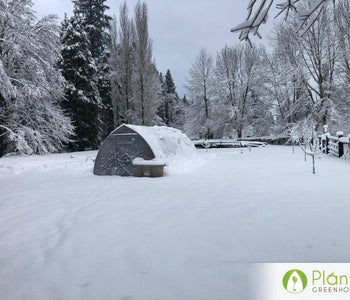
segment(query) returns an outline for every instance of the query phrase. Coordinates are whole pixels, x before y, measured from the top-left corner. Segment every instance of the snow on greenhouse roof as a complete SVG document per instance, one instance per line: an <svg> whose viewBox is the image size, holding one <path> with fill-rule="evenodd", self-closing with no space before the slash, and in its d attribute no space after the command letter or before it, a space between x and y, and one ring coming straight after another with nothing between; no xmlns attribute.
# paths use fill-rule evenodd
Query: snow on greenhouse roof
<svg viewBox="0 0 350 300"><path fill-rule="evenodd" d="M152 150L154 154L156 159L164 160L168 165L175 159L188 158L192 158L195 154L196 151L194 145L190 139L184 134L180 130L168 127L162 126L155 126L151 127L125 124L124 126L126 126L138 133L148 144Z"/></svg>

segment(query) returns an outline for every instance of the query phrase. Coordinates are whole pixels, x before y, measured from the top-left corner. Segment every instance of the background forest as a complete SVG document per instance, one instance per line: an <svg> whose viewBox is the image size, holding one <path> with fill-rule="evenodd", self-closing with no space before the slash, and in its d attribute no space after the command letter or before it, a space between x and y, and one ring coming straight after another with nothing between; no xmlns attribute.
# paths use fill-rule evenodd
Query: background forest
<svg viewBox="0 0 350 300"><path fill-rule="evenodd" d="M225 46L214 55L202 47L188 73L185 96L178 96L170 69L163 75L157 68L152 51L152 40L149 34L147 5L139 1L130 14L126 2L120 7L119 16L114 18L109 15L105 0L73 0L74 12L72 17L65 17L61 23L54 15L37 20L31 0L0 0L0 156L9 153L39 154L63 151L79 151L97 149L106 136L115 128L123 123L143 125L163 125L182 129L192 138L204 137L227 138L254 136L289 136L300 123L314 124L317 131L322 131L322 126L328 124L331 131L341 130L349 131L350 97L350 3L346 0L336 1L334 5L322 11L309 30L301 34L297 31L299 20L297 13L292 13L287 20L281 19L271 34L269 47L239 42L232 46ZM303 10L308 10L308 1L302 1Z"/></svg>

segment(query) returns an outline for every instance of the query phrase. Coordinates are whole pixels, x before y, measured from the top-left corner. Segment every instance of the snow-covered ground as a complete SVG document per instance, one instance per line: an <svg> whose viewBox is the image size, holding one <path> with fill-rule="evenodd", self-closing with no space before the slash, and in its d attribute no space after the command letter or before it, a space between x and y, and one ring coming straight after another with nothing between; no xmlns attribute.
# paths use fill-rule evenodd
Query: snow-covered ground
<svg viewBox="0 0 350 300"><path fill-rule="evenodd" d="M158 179L142 178L98 177L92 174L93 160L97 152L65 154L37 157L9 157L0 159L0 299L121 299L163 299L219 299L222 277L220 273L222 262L304 262L323 261L340 262L349 261L350 245L349 237L350 219L350 163L336 158L326 157L317 160L316 175L312 175L311 162L303 162L303 155L299 150L293 155L290 147L270 146L251 150L229 149L199 150L200 163Z"/></svg>

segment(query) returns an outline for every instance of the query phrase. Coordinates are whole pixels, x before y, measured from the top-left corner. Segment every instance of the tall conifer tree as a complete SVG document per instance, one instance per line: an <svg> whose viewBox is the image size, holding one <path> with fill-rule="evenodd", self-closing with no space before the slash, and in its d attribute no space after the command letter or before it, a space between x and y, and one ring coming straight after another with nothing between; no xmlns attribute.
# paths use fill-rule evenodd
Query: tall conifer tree
<svg viewBox="0 0 350 300"><path fill-rule="evenodd" d="M74 6L74 11L76 15L80 16L88 36L89 42L90 40L89 48L97 68L98 82L98 88L102 102L102 104L99 112L101 121L100 136L102 140L107 136L114 127L113 120L113 110L111 96L111 84L109 78L110 68L108 63L110 54L109 52L110 34L110 23L112 18L105 13L109 8L106 4L106 0L73 0Z"/></svg>
<svg viewBox="0 0 350 300"><path fill-rule="evenodd" d="M176 88L171 74L170 70L167 70L166 74L164 79L162 74L160 74L160 80L162 87L162 102L159 108L159 115L161 118L163 123L168 126L173 127L180 127L176 119L179 117L180 111L181 102L176 92Z"/></svg>
<svg viewBox="0 0 350 300"><path fill-rule="evenodd" d="M110 28L110 21L112 20L110 16L106 15L106 11L110 8L105 4L106 0L73 0L74 6L74 13L80 17L86 29L90 43L89 48L93 58L96 60L101 58L105 55L105 51L108 47L110 37L108 32Z"/></svg>
<svg viewBox="0 0 350 300"><path fill-rule="evenodd" d="M89 48L89 40L79 16L76 15L69 19L66 17L62 24L61 36L62 50L62 59L59 65L62 73L67 82L65 94L65 99L62 104L64 109L69 113L75 126L75 133L74 142L69 144L69 150L74 151L78 151L90 149L96 149L99 145L99 140L98 136L99 130L99 126L98 109L101 101L98 89L97 88L96 67Z"/></svg>

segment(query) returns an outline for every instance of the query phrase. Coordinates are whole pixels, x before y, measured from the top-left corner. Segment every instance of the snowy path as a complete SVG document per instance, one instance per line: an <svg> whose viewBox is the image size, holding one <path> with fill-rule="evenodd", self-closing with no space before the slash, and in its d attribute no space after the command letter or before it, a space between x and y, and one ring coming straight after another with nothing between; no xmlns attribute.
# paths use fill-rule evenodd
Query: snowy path
<svg viewBox="0 0 350 300"><path fill-rule="evenodd" d="M305 163L299 150L294 156L289 147L266 147L243 152L235 149L200 151L207 163L191 171L158 179L140 178L98 177L91 175L93 152L66 154L43 157L13 158L0 158L0 299L146 299L219 299L220 275L220 262L296 262L325 261L340 262L349 261L350 245L347 234L350 223L350 163L332 158L325 157L317 161L317 174L312 176L310 163Z"/></svg>

